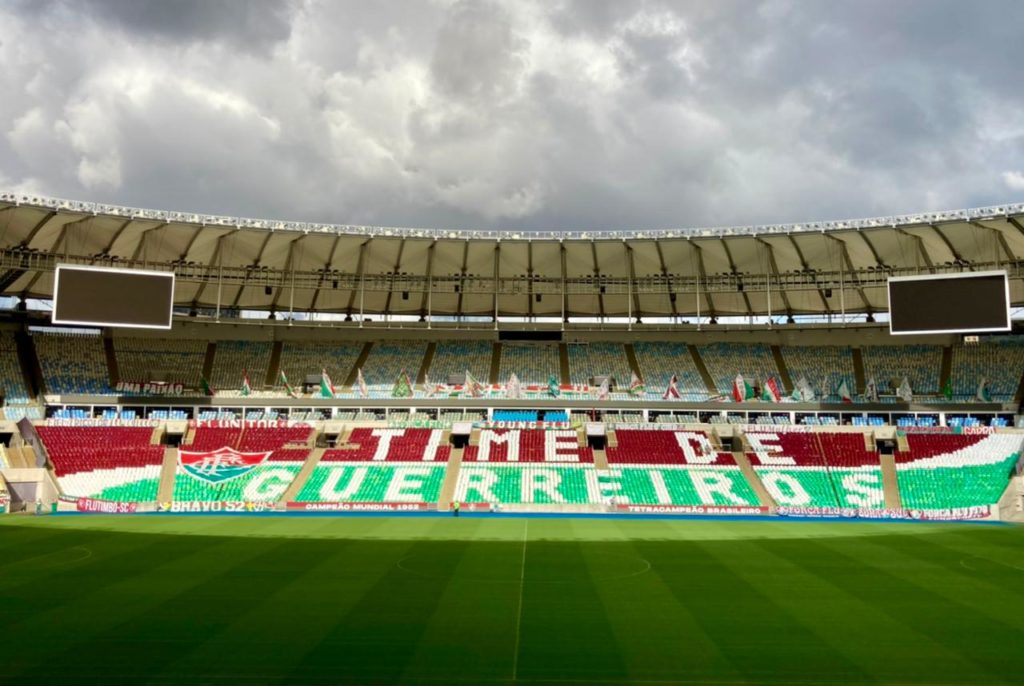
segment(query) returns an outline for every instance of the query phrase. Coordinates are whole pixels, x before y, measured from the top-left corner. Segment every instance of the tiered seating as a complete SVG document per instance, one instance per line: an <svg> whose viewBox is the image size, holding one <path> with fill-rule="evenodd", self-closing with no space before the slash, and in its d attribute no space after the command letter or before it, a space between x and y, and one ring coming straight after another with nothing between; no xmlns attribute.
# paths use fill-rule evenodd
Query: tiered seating
<svg viewBox="0 0 1024 686"><path fill-rule="evenodd" d="M605 448L608 464L672 465L681 467L691 465L703 466L714 465L736 467L735 461L730 453L716 450L706 433L699 431L682 431L639 429L616 429L617 446Z"/></svg>
<svg viewBox="0 0 1024 686"><path fill-rule="evenodd" d="M499 378L504 384L514 372L523 385L539 385L546 386L550 377L554 375L556 379L560 379L560 365L558 345L548 344L504 343L502 346Z"/></svg>
<svg viewBox="0 0 1024 686"><path fill-rule="evenodd" d="M745 380L752 385L763 383L769 377L778 378L779 372L769 345L757 343L751 344L729 343L718 342L698 346L702 358L720 393L730 394L737 374L742 374Z"/></svg>
<svg viewBox="0 0 1024 686"><path fill-rule="evenodd" d="M591 377L598 376L611 375L616 381L620 388L627 387L631 377L631 369L622 344L606 342L597 342L586 344L571 344L567 346L571 383L575 385L584 385L590 382Z"/></svg>
<svg viewBox="0 0 1024 686"><path fill-rule="evenodd" d="M904 507L915 509L939 509L965 507L991 504L997 501L1007 486L1008 480L1022 450L1022 438L1020 434L977 434L913 433L906 436L910 450L896 452L897 481Z"/></svg>
<svg viewBox="0 0 1024 686"><path fill-rule="evenodd" d="M313 429L307 426L282 427L245 425L236 427L197 427L193 442L181 449L190 452L205 452L227 447L246 453L272 452L266 460L236 477L218 482L211 482L194 476L179 465L175 478L174 497L175 501L230 501L273 502L279 499L297 475L310 451L309 442Z"/></svg>
<svg viewBox="0 0 1024 686"><path fill-rule="evenodd" d="M265 381L272 351L272 344L265 341L217 341L213 368L210 382L218 395L229 396L239 396L245 372L248 371L250 383L254 392L262 388Z"/></svg>
<svg viewBox="0 0 1024 686"><path fill-rule="evenodd" d="M905 375L908 379L914 394L925 395L938 393L942 359L942 347L934 345L901 345L897 346L867 346L862 349L865 379L875 378L880 393L891 390L893 393Z"/></svg>
<svg viewBox="0 0 1024 686"><path fill-rule="evenodd" d="M846 381L851 395L855 397L857 389L851 349L846 346L782 346L780 349L791 379L794 383L802 377L807 379L816 389L826 391L826 400L837 402L840 398L836 392L842 381Z"/></svg>
<svg viewBox="0 0 1024 686"><path fill-rule="evenodd" d="M493 344L489 341L445 341L437 343L428 375L432 382L447 384L449 376L455 374L460 375L468 371L479 381L486 382L489 376L493 351ZM502 383L508 380L502 378Z"/></svg>
<svg viewBox="0 0 1024 686"><path fill-rule="evenodd" d="M147 427L86 427L38 426L37 431L45 447L61 487L66 495L111 500L136 502L155 501L163 456L163 446L149 444L154 430Z"/></svg>
<svg viewBox="0 0 1024 686"><path fill-rule="evenodd" d="M435 462L447 463L450 455L450 446L442 443L443 432L438 429L411 428L403 429L383 429L355 428L351 433L346 444L326 451L321 459L321 463L332 462Z"/></svg>
<svg viewBox="0 0 1024 686"><path fill-rule="evenodd" d="M882 477L876 453L865 450L863 434L849 434L776 430L772 431L747 431L746 437L753 449L747 456L763 484L779 505L815 507L847 507L880 508L884 502Z"/></svg>
<svg viewBox="0 0 1024 686"><path fill-rule="evenodd" d="M9 332L0 332L0 388L4 396L4 405L8 407L10 411L17 413L15 407L24 408L33 402L26 386L18 355L16 342L13 334Z"/></svg>
<svg viewBox="0 0 1024 686"><path fill-rule="evenodd" d="M310 343L287 341L282 346L280 367L285 373L293 388L300 391L307 375L320 375L325 368L336 388L344 383L356 362L364 345L360 343ZM279 382L275 378L275 386Z"/></svg>
<svg viewBox="0 0 1024 686"><path fill-rule="evenodd" d="M66 334L34 333L33 339L44 379L46 391L51 394L108 394L112 392L109 382L109 373L102 338L93 334Z"/></svg>
<svg viewBox="0 0 1024 686"><path fill-rule="evenodd" d="M371 397L390 397L394 385L403 369L411 379L415 383L426 349L425 343L399 342L378 342L373 345L362 370Z"/></svg>
<svg viewBox="0 0 1024 686"><path fill-rule="evenodd" d="M578 446L578 432L571 430L499 430L485 429L480 432L478 444L466 447L463 454L463 462L519 462L542 463L593 463L593 452L591 448Z"/></svg>
<svg viewBox="0 0 1024 686"><path fill-rule="evenodd" d="M113 341L120 380L143 383L155 380L163 380L182 383L187 388L199 388L208 342L199 340L116 337Z"/></svg>
<svg viewBox="0 0 1024 686"><path fill-rule="evenodd" d="M485 465L477 463L462 466L456 486L455 499L467 503L489 503L493 505L546 504L583 504L607 502L600 494L599 473L591 466L568 466L528 464L522 465L507 463Z"/></svg>
<svg viewBox="0 0 1024 686"><path fill-rule="evenodd" d="M988 390L992 400L997 402L1013 400L1019 385L1021 370L1024 370L1024 337L1018 336L985 338L980 344L967 346L957 345L952 348L951 380L954 394L953 400L959 402L973 400L976 396L979 382L983 377L987 380Z"/></svg>
<svg viewBox="0 0 1024 686"><path fill-rule="evenodd" d="M683 400L700 401L708 398L708 391L695 364L686 344L662 342L639 342L634 344L634 353L649 395L661 396L674 373L678 378L677 384ZM624 386L628 384L630 376L618 381Z"/></svg>

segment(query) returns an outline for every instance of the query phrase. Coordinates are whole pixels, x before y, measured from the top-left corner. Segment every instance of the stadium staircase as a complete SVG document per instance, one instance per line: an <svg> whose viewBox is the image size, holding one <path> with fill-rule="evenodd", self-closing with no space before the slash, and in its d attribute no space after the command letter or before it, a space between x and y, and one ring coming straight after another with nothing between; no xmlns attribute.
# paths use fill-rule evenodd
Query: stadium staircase
<svg viewBox="0 0 1024 686"><path fill-rule="evenodd" d="M594 465L596 470L605 471L609 469L609 465L607 459L607 455L604 449L593 449Z"/></svg>
<svg viewBox="0 0 1024 686"><path fill-rule="evenodd" d="M863 394L866 388L866 382L865 375L862 352L862 348L856 347L851 349L854 371L856 391L858 395Z"/></svg>
<svg viewBox="0 0 1024 686"><path fill-rule="evenodd" d="M352 368L347 376L343 385L345 389L351 390L356 383L358 376L359 370L362 369L371 351L373 344L372 342L366 342Z"/></svg>
<svg viewBox="0 0 1024 686"><path fill-rule="evenodd" d="M643 378L638 361L636 357L635 350L632 343L628 343L623 346L628 363L631 370L636 376L642 380ZM615 379L619 387L628 387L629 380L623 379Z"/></svg>
<svg viewBox="0 0 1024 686"><path fill-rule="evenodd" d="M997 502L999 518L1004 521L1019 522L1024 522L1024 476L1014 476L1010 480L1002 495Z"/></svg>
<svg viewBox="0 0 1024 686"><path fill-rule="evenodd" d="M444 477L440 491L437 506L439 511L448 511L454 496L463 457L464 448L452 448Z"/></svg>
<svg viewBox="0 0 1024 686"><path fill-rule="evenodd" d="M776 364L784 390L787 395L791 394L793 390L793 383L779 345L771 345L770 349Z"/></svg>
<svg viewBox="0 0 1024 686"><path fill-rule="evenodd" d="M18 355L23 373L30 396L38 400L39 396L44 392L43 373L35 349L33 339L25 332L17 332L15 337Z"/></svg>
<svg viewBox="0 0 1024 686"><path fill-rule="evenodd" d="M116 388L117 383L121 380L118 363L116 357L113 339L109 336L103 338L103 344L108 370L108 376L111 388Z"/></svg>
<svg viewBox="0 0 1024 686"><path fill-rule="evenodd" d="M945 387L948 379L950 379L952 371L952 346L944 346L942 350L942 358L940 376L938 389L939 389L940 394Z"/></svg>
<svg viewBox="0 0 1024 686"><path fill-rule="evenodd" d="M891 454L881 454L880 458L883 480L884 503L886 508L893 509L897 509L902 508L902 502L899 490L895 465L895 457Z"/></svg>
<svg viewBox="0 0 1024 686"><path fill-rule="evenodd" d="M278 374L283 348L283 341L275 341L272 347L271 354L264 383L267 387L273 387L277 384L278 378Z"/></svg>
<svg viewBox="0 0 1024 686"><path fill-rule="evenodd" d="M419 390L423 390L423 385L426 379L434 357L437 345L436 341L431 341L428 344L419 370L414 381L414 387ZM447 378L442 381L447 384Z"/></svg>
<svg viewBox="0 0 1024 686"><path fill-rule="evenodd" d="M700 375L709 393L716 396L719 392L696 346L689 343L688 348L696 368ZM723 389L724 394L729 389Z"/></svg>
<svg viewBox="0 0 1024 686"><path fill-rule="evenodd" d="M295 500L298 495L320 462L327 448L322 447L318 447L311 450L300 470L290 485L282 494L277 503L282 505Z"/></svg>
<svg viewBox="0 0 1024 686"><path fill-rule="evenodd" d="M731 453L737 465L757 496L761 506L770 508L774 511L777 504L766 488L754 469L745 452L751 449L740 432L736 431L733 436L733 448L740 448ZM710 436L714 447L721 447L720 440L715 433Z"/></svg>
<svg viewBox="0 0 1024 686"><path fill-rule="evenodd" d="M571 384L571 375L567 344L563 343L558 344L560 372L560 384Z"/></svg>
<svg viewBox="0 0 1024 686"><path fill-rule="evenodd" d="M491 363L489 372L488 381L491 384L499 383L502 349L502 343L494 343L493 346Z"/></svg>
<svg viewBox="0 0 1024 686"><path fill-rule="evenodd" d="M1022 372L1020 381L1018 387L1014 397L1014 402L1020 405L1024 400L1024 372Z"/></svg>
<svg viewBox="0 0 1024 686"><path fill-rule="evenodd" d="M167 503L172 501L178 462L178 449L174 447L166 447L164 450L163 460L160 474L157 498L158 503Z"/></svg>
<svg viewBox="0 0 1024 686"><path fill-rule="evenodd" d="M208 343L203 364L203 376L208 382L212 379L215 355L216 355L216 343L212 341Z"/></svg>

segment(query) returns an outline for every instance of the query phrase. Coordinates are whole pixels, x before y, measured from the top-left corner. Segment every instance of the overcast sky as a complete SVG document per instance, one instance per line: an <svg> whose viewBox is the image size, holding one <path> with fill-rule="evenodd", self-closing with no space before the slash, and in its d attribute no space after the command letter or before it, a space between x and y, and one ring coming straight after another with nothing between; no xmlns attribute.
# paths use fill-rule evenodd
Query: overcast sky
<svg viewBox="0 0 1024 686"><path fill-rule="evenodd" d="M1024 200L1024 64L1020 56L1024 2L940 1L689 2L424 0L420 2L151 0L7 1L0 3L0 189L163 209L345 223L427 227L593 229L690 227L830 219L976 206Z"/></svg>

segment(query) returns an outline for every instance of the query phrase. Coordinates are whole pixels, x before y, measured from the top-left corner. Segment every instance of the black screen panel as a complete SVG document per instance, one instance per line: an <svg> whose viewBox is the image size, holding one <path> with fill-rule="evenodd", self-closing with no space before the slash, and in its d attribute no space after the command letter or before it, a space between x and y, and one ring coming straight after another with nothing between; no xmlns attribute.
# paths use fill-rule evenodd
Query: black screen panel
<svg viewBox="0 0 1024 686"><path fill-rule="evenodd" d="M169 272L154 272L58 265L55 278L53 324L64 324L137 328L170 329L172 320L174 287L174 274Z"/></svg>
<svg viewBox="0 0 1024 686"><path fill-rule="evenodd" d="M1010 330L1010 322L1007 276L1005 272L980 272L972 274L895 278L889 280L890 331L894 334L951 333L977 333Z"/></svg>

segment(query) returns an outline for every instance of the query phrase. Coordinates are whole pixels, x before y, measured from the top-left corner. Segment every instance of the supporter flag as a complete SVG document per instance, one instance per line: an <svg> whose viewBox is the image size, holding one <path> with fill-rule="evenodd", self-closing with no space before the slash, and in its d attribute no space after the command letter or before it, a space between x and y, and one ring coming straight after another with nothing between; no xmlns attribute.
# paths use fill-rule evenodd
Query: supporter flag
<svg viewBox="0 0 1024 686"><path fill-rule="evenodd" d="M209 396L215 396L215 391L210 385L208 381L205 376L201 376L200 381L200 388L204 395Z"/></svg>
<svg viewBox="0 0 1024 686"><path fill-rule="evenodd" d="M359 391L360 397L365 398L369 398L369 391L361 367L357 371L357 384ZM330 383L330 379L326 377L326 370L323 377L327 380L327 384L331 394L333 395L334 389ZM323 381L321 385L323 387Z"/></svg>
<svg viewBox="0 0 1024 686"><path fill-rule="evenodd" d="M300 396L290 384L285 373L284 369L281 369L279 375L281 383L284 387L289 396L296 398Z"/></svg>
<svg viewBox="0 0 1024 686"><path fill-rule="evenodd" d="M752 386L744 380L741 374L737 374L733 386L733 397L736 402L741 402L746 400L750 400L754 398L754 394Z"/></svg>
<svg viewBox="0 0 1024 686"><path fill-rule="evenodd" d="M852 398L849 387L845 378L841 380L836 393L842 401L847 403L852 402Z"/></svg>
<svg viewBox="0 0 1024 686"><path fill-rule="evenodd" d="M662 397L663 401L672 398L678 399L681 397L678 388L678 379L676 374L673 374L669 381L668 385Z"/></svg>
<svg viewBox="0 0 1024 686"><path fill-rule="evenodd" d="M871 377L866 384L864 396L867 401L874 402L878 402L878 397L877 384L875 378Z"/></svg>
<svg viewBox="0 0 1024 686"><path fill-rule="evenodd" d="M320 392L322 397L329 397L333 398L335 395L335 389L325 367L322 370L320 385ZM360 379L361 377L361 370L360 372Z"/></svg>
<svg viewBox="0 0 1024 686"><path fill-rule="evenodd" d="M800 400L804 402L810 402L814 400L816 396L814 391L807 379L802 375L797 382L796 387L799 393Z"/></svg>
<svg viewBox="0 0 1024 686"><path fill-rule="evenodd" d="M942 392L947 401L952 400L953 396L953 389L952 384L951 377L948 377L944 385Z"/></svg>
<svg viewBox="0 0 1024 686"><path fill-rule="evenodd" d="M243 373L243 379L241 387L240 392L242 396L249 396L251 393L251 386L249 378L248 372L246 369Z"/></svg>
<svg viewBox="0 0 1024 686"><path fill-rule="evenodd" d="M635 372L632 372L630 385L628 391L630 395L639 395L645 393L645 385L637 375Z"/></svg>
<svg viewBox="0 0 1024 686"><path fill-rule="evenodd" d="M762 400L776 403L781 401L781 392L777 383L774 377L770 377L764 381L762 392Z"/></svg>
<svg viewBox="0 0 1024 686"><path fill-rule="evenodd" d="M392 388L392 397L397 398L407 398L413 396L413 390L411 380L405 369L402 369Z"/></svg>
<svg viewBox="0 0 1024 686"><path fill-rule="evenodd" d="M556 375L553 374L549 376L548 383L548 393L553 397L559 397L560 393L559 381Z"/></svg>
<svg viewBox="0 0 1024 686"><path fill-rule="evenodd" d="M467 370L465 373L465 378L464 393L468 393L471 397L478 398L483 396L483 385L473 377L471 373Z"/></svg>
<svg viewBox="0 0 1024 686"><path fill-rule="evenodd" d="M991 402L992 400L991 395L989 391L986 377L981 377L976 392L976 401L983 402Z"/></svg>
<svg viewBox="0 0 1024 686"><path fill-rule="evenodd" d="M601 384L598 390L598 400L607 400L610 395L610 376L606 375L603 379Z"/></svg>
<svg viewBox="0 0 1024 686"><path fill-rule="evenodd" d="M911 386L907 377L903 377L903 378L897 389L896 395L905 402L912 402L913 396Z"/></svg>
<svg viewBox="0 0 1024 686"><path fill-rule="evenodd" d="M506 386L506 397L514 399L518 399L522 397L522 385L516 374L513 372L510 377Z"/></svg>
<svg viewBox="0 0 1024 686"><path fill-rule="evenodd" d="M441 386L430 381L428 376L425 375L424 382L424 390L427 397L433 397L437 393Z"/></svg>

